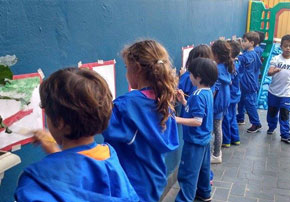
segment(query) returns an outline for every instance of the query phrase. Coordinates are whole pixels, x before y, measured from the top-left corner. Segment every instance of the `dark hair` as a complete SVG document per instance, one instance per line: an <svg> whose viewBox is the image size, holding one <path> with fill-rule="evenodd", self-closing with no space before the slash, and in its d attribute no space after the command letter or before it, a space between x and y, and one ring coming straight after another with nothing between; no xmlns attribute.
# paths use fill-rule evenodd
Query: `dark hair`
<svg viewBox="0 0 290 202"><path fill-rule="evenodd" d="M229 73L233 73L235 70L234 64L232 59L231 56L231 48L229 44L224 40L218 40L213 43L212 48L213 55L220 61L217 62L221 63L225 64L225 65L227 68Z"/></svg>
<svg viewBox="0 0 290 202"><path fill-rule="evenodd" d="M122 52L122 55L125 61L126 61L130 64L140 68L141 71L140 74L145 80L150 82L154 91L156 97L157 105L157 110L161 115L161 122L160 124L165 131L166 127L166 122L171 114L171 112L174 112L174 106L172 101L174 100L176 88L177 88L177 78L173 71L173 70L169 55L167 51L161 44L156 41L152 40L144 40L135 43L127 47L126 46Z"/></svg>
<svg viewBox="0 0 290 202"><path fill-rule="evenodd" d="M243 35L243 39L246 39L250 42L254 42L254 46L255 46L259 43L260 39L259 34L257 32L251 31L252 32L248 32Z"/></svg>
<svg viewBox="0 0 290 202"><path fill-rule="evenodd" d="M194 59L190 65L189 64L188 70L196 79L197 77L201 78L200 84L203 84L210 87L213 86L216 81L218 77L218 72L216 63L212 60L207 58L203 58L199 57L199 58Z"/></svg>
<svg viewBox="0 0 290 202"><path fill-rule="evenodd" d="M281 40L281 46L282 46L284 41L290 41L290 35L288 34L286 35L284 35Z"/></svg>
<svg viewBox="0 0 290 202"><path fill-rule="evenodd" d="M202 44L203 45L199 45L195 47L190 51L186 64L186 68L188 68L188 67L193 60L198 57L208 58L213 59L213 57L211 49L208 45Z"/></svg>
<svg viewBox="0 0 290 202"><path fill-rule="evenodd" d="M229 44L231 48L231 58L236 58L240 53L241 47L240 43L234 40L227 41Z"/></svg>
<svg viewBox="0 0 290 202"><path fill-rule="evenodd" d="M110 118L113 104L112 103L112 96L106 81L98 74L92 70L73 68L67 68L56 71L40 85L41 108L43 108L55 127L57 127L61 118L70 128L70 134L64 134L65 137L69 139L78 139L85 136L93 136L101 132L106 129Z"/></svg>
<svg viewBox="0 0 290 202"><path fill-rule="evenodd" d="M259 43L257 44L260 44L264 41L265 37L265 33L261 31L254 31L257 32L259 35Z"/></svg>

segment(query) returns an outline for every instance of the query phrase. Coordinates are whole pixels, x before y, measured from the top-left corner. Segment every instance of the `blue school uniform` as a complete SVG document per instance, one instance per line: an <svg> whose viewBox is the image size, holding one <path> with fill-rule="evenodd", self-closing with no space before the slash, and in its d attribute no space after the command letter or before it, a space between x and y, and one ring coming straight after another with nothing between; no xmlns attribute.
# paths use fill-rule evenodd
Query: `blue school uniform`
<svg viewBox="0 0 290 202"><path fill-rule="evenodd" d="M211 89L207 88L208 89L199 89L194 92L189 98L187 104L185 108L185 118L202 118L202 122L201 126L197 127L184 126L184 133L183 135L184 143L181 160L178 173L178 181L180 186L180 190L176 198L176 201L193 201L196 195L206 198L210 197L211 188L210 183L210 147L211 133L213 129L213 95Z"/></svg>
<svg viewBox="0 0 290 202"><path fill-rule="evenodd" d="M218 79L215 84L215 88L214 107L214 120L220 120L223 118L224 114L228 108L230 104L230 91L231 75L228 71L226 66L223 64L218 64L217 69L218 67Z"/></svg>
<svg viewBox="0 0 290 202"><path fill-rule="evenodd" d="M113 111L108 128L103 133L105 140L111 144L116 150L122 166L141 201L158 201L167 183L165 159L165 154L178 148L179 144L176 121L173 115L169 117L166 123L166 131L160 126L161 118L160 113L157 112L157 101L148 97L145 92L152 91L149 87L144 89L132 91L114 100L114 104Z"/></svg>
<svg viewBox="0 0 290 202"><path fill-rule="evenodd" d="M186 71L179 79L179 81L178 88L182 90L185 94L190 96L197 88L195 85L194 87L190 79L190 72ZM182 104L181 109L180 116L183 117L184 115L184 107ZM188 98L186 95L185 99L187 100Z"/></svg>
<svg viewBox="0 0 290 202"><path fill-rule="evenodd" d="M231 76L232 84L231 82L230 88L231 102L227 112L225 116L224 117L222 125L223 137L223 144L228 144L240 141L239 134L239 130L237 121L236 116L236 105L240 100L241 93L240 88L240 74L239 70L240 66L240 62L237 60L234 62L235 66L235 71Z"/></svg>
<svg viewBox="0 0 290 202"><path fill-rule="evenodd" d="M254 50L258 55L261 59L264 49L260 46L259 45L255 47Z"/></svg>
<svg viewBox="0 0 290 202"><path fill-rule="evenodd" d="M260 122L256 107L257 96L257 92L259 88L259 78L260 68L262 64L260 58L257 53L253 50L251 51L246 51L241 55L238 58L241 64L240 68L243 73L241 79L240 83L241 91L241 99L238 108L238 113L237 117L238 121L244 121L244 117L245 109L247 110L251 124L256 125L261 125Z"/></svg>
<svg viewBox="0 0 290 202"><path fill-rule="evenodd" d="M15 199L22 202L39 201L59 202L74 201L82 202L89 201L93 202L106 201L125 201L139 201L139 199L120 164L118 158L114 149L109 144L97 145L95 142L90 144L77 147L50 154L40 161L25 168L19 179L18 186L15 193Z"/></svg>

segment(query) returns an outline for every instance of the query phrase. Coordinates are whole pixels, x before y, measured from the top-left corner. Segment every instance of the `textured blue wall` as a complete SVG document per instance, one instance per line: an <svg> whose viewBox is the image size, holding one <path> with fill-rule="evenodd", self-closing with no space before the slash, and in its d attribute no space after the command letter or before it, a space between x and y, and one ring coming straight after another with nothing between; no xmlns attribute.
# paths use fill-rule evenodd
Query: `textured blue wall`
<svg viewBox="0 0 290 202"><path fill-rule="evenodd" d="M240 36L245 32L248 0L128 0L124 1L118 0L47 0L43 1L31 0L0 0L0 56L8 54L15 54L19 59L18 63L12 67L14 74L35 72L40 67L47 76L61 67L75 66L80 59L85 63L102 59L107 60L116 59L117 95L125 93L128 89L125 77L125 68L120 56L120 51L124 45L132 42L139 38L152 38L161 42L168 50L174 62L174 66L181 67L181 47L192 44L207 43L221 36L229 37L235 34ZM23 163L7 172L0 188L0 201L12 201L12 197L18 176L23 167L41 158L44 154L29 144L16 153L21 156ZM169 155L168 161L169 175L176 166L180 151Z"/></svg>

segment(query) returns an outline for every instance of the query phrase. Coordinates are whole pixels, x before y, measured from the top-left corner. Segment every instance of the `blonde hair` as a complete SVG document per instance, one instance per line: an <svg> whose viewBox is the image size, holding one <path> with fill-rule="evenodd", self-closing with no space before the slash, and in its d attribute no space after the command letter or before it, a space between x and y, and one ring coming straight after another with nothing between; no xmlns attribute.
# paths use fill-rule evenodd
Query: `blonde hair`
<svg viewBox="0 0 290 202"><path fill-rule="evenodd" d="M144 40L135 43L130 46L123 48L122 55L125 61L131 64L135 64L141 68L141 76L143 76L144 80L149 81L153 84L150 87L154 90L157 102L157 110L162 116L161 123L160 123L163 129L166 129L166 122L170 114L174 111L174 107L172 102L175 96L175 91L177 87L177 78L173 72L172 65L168 54L165 48L159 43L153 40Z"/></svg>

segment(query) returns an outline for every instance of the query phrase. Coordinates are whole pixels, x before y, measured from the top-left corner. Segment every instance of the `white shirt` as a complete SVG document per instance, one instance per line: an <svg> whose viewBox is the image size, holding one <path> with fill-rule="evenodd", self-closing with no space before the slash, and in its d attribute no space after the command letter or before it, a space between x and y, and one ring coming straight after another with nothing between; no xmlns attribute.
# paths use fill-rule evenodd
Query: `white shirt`
<svg viewBox="0 0 290 202"><path fill-rule="evenodd" d="M274 66L281 69L281 71L277 73L272 76L272 81L270 85L269 86L269 92L274 95L280 97L290 97L290 59L285 59L280 53L280 55L273 57L270 63L270 67L273 66Z"/></svg>

